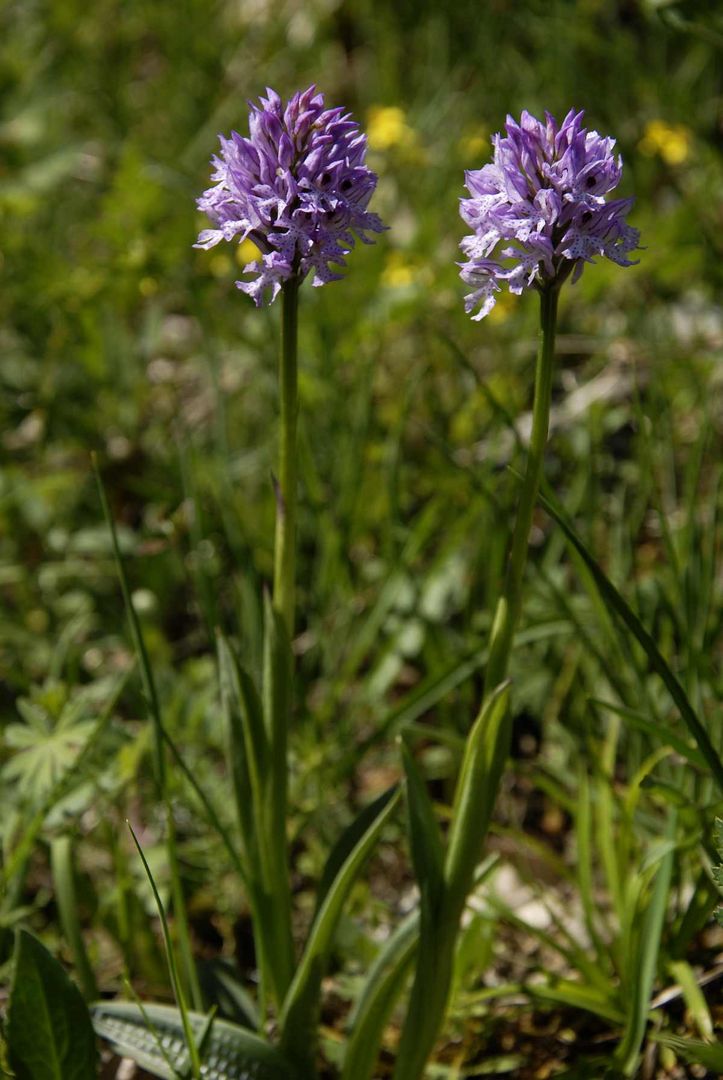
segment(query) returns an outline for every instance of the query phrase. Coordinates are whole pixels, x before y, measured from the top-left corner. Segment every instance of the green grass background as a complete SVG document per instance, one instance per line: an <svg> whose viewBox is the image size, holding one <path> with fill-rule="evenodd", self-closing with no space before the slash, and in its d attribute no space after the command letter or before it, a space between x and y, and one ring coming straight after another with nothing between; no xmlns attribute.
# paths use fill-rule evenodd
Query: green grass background
<svg viewBox="0 0 723 1080"><path fill-rule="evenodd" d="M534 295L505 303L481 325L465 317L457 268L463 169L481 167L507 112L585 109L588 125L616 137L626 165L620 193L637 199L629 220L643 233L638 267L592 266L562 298L555 402L564 415L548 453L548 478L593 551L651 631L719 745L721 576L716 567L720 497L723 197L723 19L707 4L648 0L457 3L308 0L219 0L215 2L4 0L0 14L0 701L6 737L0 819L6 853L71 765L112 679L132 662L112 557L88 456L96 450L161 687L169 727L199 779L215 792L223 766L212 640L217 623L236 638L251 669L258 665L260 593L271 576L279 309L258 310L235 288L236 248L191 249L202 221L195 209L219 132L246 131L247 103L270 85L285 95L312 82L378 134L368 160L381 177L373 206L391 228L374 245L354 251L345 282L301 291L299 680L293 748L292 829L299 894L352 805L398 769L391 736L403 723L422 724L419 750L444 804L480 690L480 657L500 576L516 483L503 465L521 462L503 417L530 409L537 311ZM541 512L534 533L521 643L512 667L518 731L532 730L540 752L521 760L501 797L501 820L519 847L550 811L576 819L581 776L605 774L603 745L618 737L616 781L625 792L658 744L649 724L684 732L664 691L600 607L553 525ZM148 825L151 861L154 814L148 738L136 678L131 675L95 755L60 809L49 815L14 895L52 935L56 931L43 845L56 831L73 830L84 875L84 912L104 985L116 986L122 960L156 986L164 977L140 912L132 913L134 933L119 925L118 896L145 893L117 824L131 812ZM234 921L242 901L230 870L179 780L177 793L190 910L211 915L221 947L249 960ZM681 891L699 866L699 847L713 798L707 781L666 758L652 770L658 784L630 819L632 858L643 857L676 793L691 804L676 879ZM564 420L569 395L608 374L617 389ZM388 892L358 901L367 918L396 903L399 856L388 861ZM610 715L590 702L603 698L648 720L610 736ZM553 854L542 829L543 857L574 881L575 844ZM349 955L365 958L372 946L349 924ZM619 993L620 973L610 961L610 993Z"/></svg>

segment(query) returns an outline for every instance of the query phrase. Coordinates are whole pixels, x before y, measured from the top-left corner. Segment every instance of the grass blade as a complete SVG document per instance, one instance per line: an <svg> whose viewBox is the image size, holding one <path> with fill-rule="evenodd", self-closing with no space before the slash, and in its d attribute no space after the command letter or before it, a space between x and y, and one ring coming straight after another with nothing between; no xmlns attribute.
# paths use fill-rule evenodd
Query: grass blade
<svg viewBox="0 0 723 1080"><path fill-rule="evenodd" d="M631 1077L636 1074L640 1049L645 1036L664 920L667 908L673 867L674 850L671 846L662 858L656 874L652 893L642 923L636 961L633 969L634 987L624 1037L615 1054L615 1059L625 1076ZM675 835L676 813L670 810L667 829L667 839L672 840Z"/></svg>
<svg viewBox="0 0 723 1080"><path fill-rule="evenodd" d="M129 821L128 826L142 863L153 893L160 919L169 972L175 999L181 1016L182 1025L194 1080L200 1080L201 1072L201 1064L194 1032L190 1022L188 1010L174 955L172 942L164 908L144 852Z"/></svg>
<svg viewBox="0 0 723 1080"><path fill-rule="evenodd" d="M679 710L683 720L694 739L719 788L723 793L723 762L713 746L706 730L693 709L683 688L659 650L655 642L633 611L605 574L562 513L546 496L540 494L537 498L562 529L568 541L581 557L591 574L600 593L606 604L621 620L640 645L647 656L650 668L660 676Z"/></svg>

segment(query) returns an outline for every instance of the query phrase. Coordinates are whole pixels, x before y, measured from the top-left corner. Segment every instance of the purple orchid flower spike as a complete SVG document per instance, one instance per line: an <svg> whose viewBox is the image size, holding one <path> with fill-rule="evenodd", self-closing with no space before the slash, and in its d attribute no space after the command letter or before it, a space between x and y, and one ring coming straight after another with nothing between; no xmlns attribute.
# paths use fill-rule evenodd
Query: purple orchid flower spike
<svg viewBox="0 0 723 1080"><path fill-rule="evenodd" d="M201 231L195 247L207 249L224 240L251 238L261 251L261 259L243 268L251 280L235 282L239 288L252 297L258 306L275 299L283 282L295 277L302 279L313 272L312 285L319 286L338 279L357 236L365 243L373 242L366 234L385 230L378 216L366 210L378 178L365 164L366 138L355 121L341 108L325 109L323 95L313 86L295 94L285 106L273 89L250 107L248 139L233 131L230 140L220 135L221 155L213 157L213 185L196 202L217 227Z"/></svg>
<svg viewBox="0 0 723 1080"><path fill-rule="evenodd" d="M470 198L461 199L460 215L473 232L460 242L467 261L461 264L461 278L474 289L464 298L467 313L481 306L472 319L481 320L492 310L503 281L512 293L562 282L570 275L577 281L586 263L601 255L623 266L634 265L627 255L638 247L639 232L625 222L633 199L606 200L606 196L618 185L622 172L622 159L612 153L616 141L582 127L584 113L571 110L560 126L548 112L544 123L523 111L519 124L507 116L506 135L498 134L493 137L493 162L464 175Z"/></svg>

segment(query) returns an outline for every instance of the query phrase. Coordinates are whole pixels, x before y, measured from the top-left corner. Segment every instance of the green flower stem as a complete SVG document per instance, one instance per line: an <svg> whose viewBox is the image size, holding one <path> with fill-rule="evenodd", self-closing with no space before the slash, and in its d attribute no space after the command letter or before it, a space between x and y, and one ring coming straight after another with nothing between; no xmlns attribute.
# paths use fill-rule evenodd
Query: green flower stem
<svg viewBox="0 0 723 1080"><path fill-rule="evenodd" d="M452 815L445 868L445 882L441 901L432 916L421 925L419 948L415 977L393 1077L397 1080L420 1080L444 1019L453 973L455 949L465 902L473 884L475 868L480 859L509 750L511 724L505 683L512 643L522 604L522 587L532 519L540 482L549 425L557 305L559 286L545 288L541 293L540 332L536 369L532 432L525 475L522 485L503 590L493 619L482 709L469 736Z"/></svg>
<svg viewBox="0 0 723 1080"><path fill-rule="evenodd" d="M549 286L541 292L539 345L536 370L532 430L525 474L520 495L509 560L502 594L497 604L490 639L490 651L485 677L486 697L506 679L513 638L520 612L522 597L522 586L533 514L539 488L548 433L552 379L554 364L555 333L559 287Z"/></svg>
<svg viewBox="0 0 723 1080"><path fill-rule="evenodd" d="M289 638L293 640L295 600L295 543L297 487L296 454L296 437L298 404L297 385L298 298L299 280L295 277L285 282L282 288L282 338L279 371L280 405L280 446L274 566L274 606L284 620Z"/></svg>
<svg viewBox="0 0 723 1080"><path fill-rule="evenodd" d="M263 770L263 811L265 834L265 850L260 851L262 875L267 896L261 898L261 904L266 908L264 919L271 927L266 943L272 969L277 1003L280 1008L293 976L295 964L292 925L292 909L287 836L288 734L293 695L293 671L291 651L283 617L271 608L267 600L263 686L263 711L270 756Z"/></svg>
<svg viewBox="0 0 723 1080"><path fill-rule="evenodd" d="M273 612L267 612L264 676L264 710L271 753L269 800L265 807L264 897L263 897L266 944L274 981L276 1001L279 1008L293 976L294 955L286 828L286 809L288 778L287 740L293 678L289 648L294 634L295 604L295 564L297 487L298 339L298 304L299 278L293 277L282 285L282 334L279 369L280 427L279 472L276 490L277 507L274 558ZM274 627L276 617L280 625Z"/></svg>

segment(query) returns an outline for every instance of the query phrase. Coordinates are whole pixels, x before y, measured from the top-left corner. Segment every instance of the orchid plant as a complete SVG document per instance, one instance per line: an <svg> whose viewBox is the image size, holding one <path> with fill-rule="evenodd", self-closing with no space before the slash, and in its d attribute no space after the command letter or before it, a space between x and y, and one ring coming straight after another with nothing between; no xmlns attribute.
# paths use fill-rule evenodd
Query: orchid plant
<svg viewBox="0 0 723 1080"><path fill-rule="evenodd" d="M295 616L299 293L307 277L315 287L338 280L358 237L367 244L387 227L368 207L378 179L366 164L366 137L344 108L327 108L322 94L312 85L285 102L271 89L250 108L248 135L221 136L210 187L197 202L214 227L202 230L195 246L206 250L222 242L254 241L259 257L246 265L237 286L260 306L282 299L279 381L279 451L272 597L266 601L263 677L258 685L222 634L218 634L218 667L226 727L228 771L236 805L240 841L230 838L200 791L211 821L220 831L250 901L259 975L258 999L253 1005L257 1035L202 1013L185 931L178 937L184 963L177 969L165 918L163 924L178 1011L137 1003L99 1003L93 1008L96 1030L158 1075L313 1079L318 1069L318 1018L323 977L335 930L348 894L400 799L394 788L366 807L331 852L318 891L316 910L302 950L297 955L287 839L288 751L292 719ZM419 907L391 936L372 968L351 1017L341 1071L342 1080L372 1080L385 1025L413 970L413 980L394 1068L394 1080L420 1080L445 1018L462 915L470 895L485 873L484 851L511 739L509 663L524 598L524 577L533 513L540 496L555 366L555 338L559 290L599 256L629 267L640 236L627 220L633 200L610 198L623 175L614 140L585 128L583 112L570 111L560 124L548 113L542 121L525 112L493 138L493 162L466 173L461 215L470 232L462 241L461 279L472 289L465 299L466 312L479 321L489 314L504 283L514 295L533 290L539 295L540 315L531 433L502 586L489 633L483 701L468 734L446 836L441 831L423 776L403 736L401 746L411 859L419 887ZM637 638L673 696L714 778L723 789L721 762L667 665L616 593L611 605ZM121 576L156 738L157 780L163 796L168 752L181 769L183 761L167 736L132 599ZM634 1075L642 1036L639 1026L630 1028L618 1056L623 1075ZM548 503L572 544L580 544L569 526ZM172 813L167 811L169 853L174 864ZM174 905L183 932L182 895L174 889Z"/></svg>

